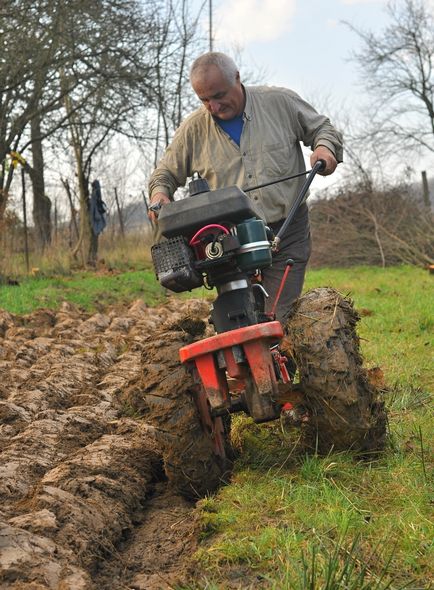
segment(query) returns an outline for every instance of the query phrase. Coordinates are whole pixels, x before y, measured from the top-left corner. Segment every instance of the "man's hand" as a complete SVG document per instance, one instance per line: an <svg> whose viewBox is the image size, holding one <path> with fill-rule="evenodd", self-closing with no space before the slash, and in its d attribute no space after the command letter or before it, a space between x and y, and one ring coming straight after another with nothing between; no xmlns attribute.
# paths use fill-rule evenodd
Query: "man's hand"
<svg viewBox="0 0 434 590"><path fill-rule="evenodd" d="M337 166L337 161L335 157L331 151L327 147L319 145L313 152L310 157L310 161L312 168L318 160L324 160L326 164L326 168L318 173L325 176L332 174L335 170Z"/></svg>
<svg viewBox="0 0 434 590"><path fill-rule="evenodd" d="M170 199L169 198L165 193L160 192L154 194L151 199L148 211L148 218L154 223L158 223L158 217L155 212L149 208L153 205L159 204L162 206L168 203L170 203Z"/></svg>

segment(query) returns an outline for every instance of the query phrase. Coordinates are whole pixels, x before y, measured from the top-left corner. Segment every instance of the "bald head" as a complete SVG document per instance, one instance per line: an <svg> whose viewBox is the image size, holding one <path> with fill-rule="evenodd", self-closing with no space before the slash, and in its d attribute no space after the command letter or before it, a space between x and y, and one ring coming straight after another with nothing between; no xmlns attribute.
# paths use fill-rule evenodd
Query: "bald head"
<svg viewBox="0 0 434 590"><path fill-rule="evenodd" d="M238 70L235 64L231 58L222 53L216 52L209 52L196 59L191 67L190 78L193 89L205 107L214 117L224 120L229 120L243 113L245 102L245 97Z"/></svg>
<svg viewBox="0 0 434 590"><path fill-rule="evenodd" d="M239 74L238 68L232 58L221 52L207 52L196 59L193 63L190 70L190 80L192 84L195 78L202 76L210 69L210 66L214 66L220 70L226 82L231 85L234 85Z"/></svg>

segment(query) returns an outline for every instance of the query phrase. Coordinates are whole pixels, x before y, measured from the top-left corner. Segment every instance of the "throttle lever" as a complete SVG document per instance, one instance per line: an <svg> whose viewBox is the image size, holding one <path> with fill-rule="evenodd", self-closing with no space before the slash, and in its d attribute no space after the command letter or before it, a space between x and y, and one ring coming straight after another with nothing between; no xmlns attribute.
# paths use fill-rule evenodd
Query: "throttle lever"
<svg viewBox="0 0 434 590"><path fill-rule="evenodd" d="M153 212L157 218L159 213L159 212L162 207L162 206L161 202L158 202L154 204L149 206L148 209L148 210Z"/></svg>

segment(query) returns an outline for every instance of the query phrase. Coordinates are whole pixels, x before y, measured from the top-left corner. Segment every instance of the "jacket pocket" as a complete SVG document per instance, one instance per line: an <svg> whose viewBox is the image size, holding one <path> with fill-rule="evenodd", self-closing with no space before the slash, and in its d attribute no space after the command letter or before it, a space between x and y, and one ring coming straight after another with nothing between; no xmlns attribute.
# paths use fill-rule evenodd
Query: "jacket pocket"
<svg viewBox="0 0 434 590"><path fill-rule="evenodd" d="M280 143L275 143L271 144L264 144L262 148L262 163L264 174L269 177L285 176L288 172L290 165L290 154L289 147Z"/></svg>

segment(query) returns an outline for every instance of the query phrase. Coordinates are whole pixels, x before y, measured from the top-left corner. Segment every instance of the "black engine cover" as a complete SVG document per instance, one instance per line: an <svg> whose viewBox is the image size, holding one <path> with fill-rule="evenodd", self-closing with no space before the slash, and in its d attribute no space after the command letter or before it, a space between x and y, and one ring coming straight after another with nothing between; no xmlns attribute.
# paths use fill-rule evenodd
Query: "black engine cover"
<svg viewBox="0 0 434 590"><path fill-rule="evenodd" d="M226 222L235 224L250 218L264 219L262 215L247 195L236 186L201 193L166 205L161 209L158 220L158 224L163 236L167 238L178 236L183 236L189 239L202 227L209 224L221 224Z"/></svg>

